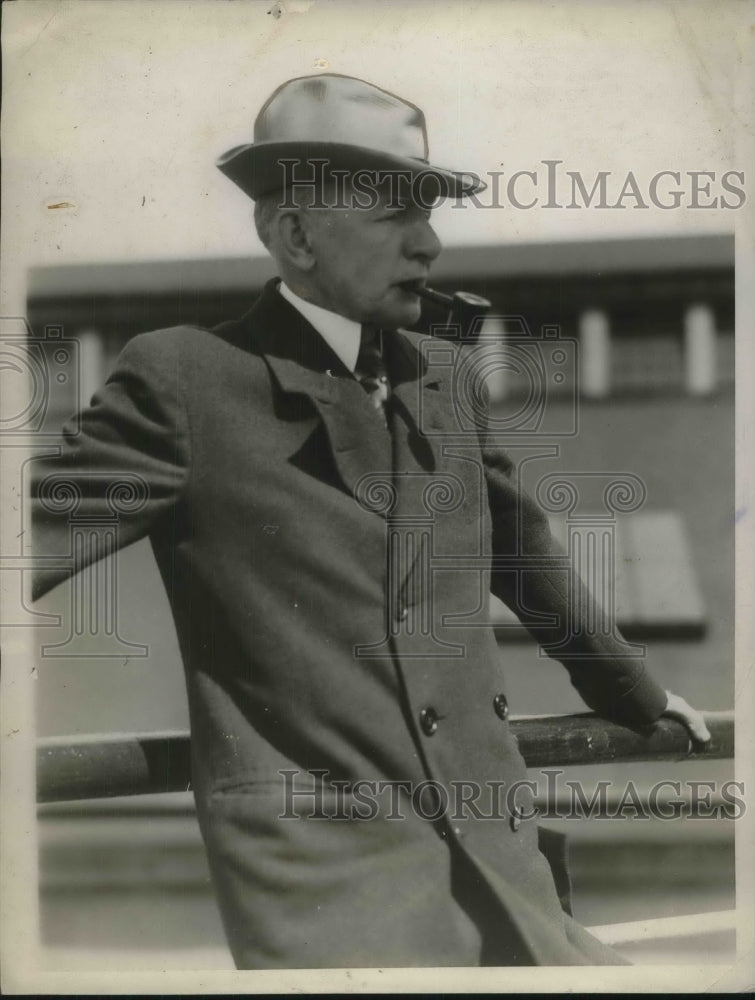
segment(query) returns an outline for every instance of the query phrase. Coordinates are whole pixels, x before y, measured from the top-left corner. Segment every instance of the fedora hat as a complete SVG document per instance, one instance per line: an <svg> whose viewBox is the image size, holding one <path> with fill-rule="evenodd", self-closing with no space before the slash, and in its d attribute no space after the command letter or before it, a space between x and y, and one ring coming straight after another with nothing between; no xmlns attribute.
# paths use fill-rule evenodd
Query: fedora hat
<svg viewBox="0 0 755 1000"><path fill-rule="evenodd" d="M217 167L253 199L284 188L286 179L307 180L313 172L302 172L302 164L314 160L325 160L330 167L349 170L403 171L414 177L429 175L436 178L437 195L457 197L482 191L486 186L475 174L457 172L431 165L428 160L428 144L424 114L417 106L361 79L335 74L321 74L289 80L276 89L261 108L254 125L253 142L231 148L217 160ZM280 160L298 160L293 170L286 175Z"/></svg>

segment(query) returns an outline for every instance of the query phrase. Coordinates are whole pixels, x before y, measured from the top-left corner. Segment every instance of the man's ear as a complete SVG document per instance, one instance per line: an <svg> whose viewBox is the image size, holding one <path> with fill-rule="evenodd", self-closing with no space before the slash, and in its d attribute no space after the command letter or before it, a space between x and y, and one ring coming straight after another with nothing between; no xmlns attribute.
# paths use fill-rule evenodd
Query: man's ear
<svg viewBox="0 0 755 1000"><path fill-rule="evenodd" d="M298 209L282 210L278 215L276 221L278 246L288 263L301 270L308 271L314 266L315 258L312 249L309 219L304 211Z"/></svg>

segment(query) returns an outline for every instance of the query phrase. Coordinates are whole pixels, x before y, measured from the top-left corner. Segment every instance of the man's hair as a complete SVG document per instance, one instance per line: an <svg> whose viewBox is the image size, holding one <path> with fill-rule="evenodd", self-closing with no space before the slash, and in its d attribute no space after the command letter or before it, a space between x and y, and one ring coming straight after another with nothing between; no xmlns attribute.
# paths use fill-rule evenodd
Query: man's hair
<svg viewBox="0 0 755 1000"><path fill-rule="evenodd" d="M256 199L254 206L254 221L257 234L264 246L269 250L271 243L271 229L281 198L282 192L276 191L261 196Z"/></svg>

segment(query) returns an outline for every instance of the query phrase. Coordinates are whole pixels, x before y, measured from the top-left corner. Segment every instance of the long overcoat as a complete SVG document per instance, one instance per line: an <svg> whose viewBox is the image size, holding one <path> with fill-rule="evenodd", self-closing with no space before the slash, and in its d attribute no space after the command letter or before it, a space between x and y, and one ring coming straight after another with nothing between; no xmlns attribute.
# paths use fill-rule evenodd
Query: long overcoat
<svg viewBox="0 0 755 1000"><path fill-rule="evenodd" d="M122 489L132 494L119 513L118 545L149 535L174 615L186 675L191 719L194 791L217 897L234 957L239 968L358 966L468 965L480 962L480 928L488 961L500 964L591 964L617 960L564 912L526 798L505 800L508 789L528 776L509 727L502 658L485 615L489 588L526 616L549 614L564 623L572 578L552 540L546 518L520 488L516 468L457 398L454 380L460 352L408 332L385 333L384 344L392 389L389 434L365 392L315 330L281 297L272 281L244 319L209 330L186 326L139 335L127 344L105 386L83 414L80 431L69 425L60 458L39 464L35 483L35 552L66 555L68 520L54 501L66 479L90 525ZM665 707L665 695L637 659L627 659L608 637L579 635L564 662L587 705L609 716L640 724L653 721ZM37 595L103 554L110 544L94 527L88 544L35 574ZM536 639L554 634L532 625Z"/></svg>

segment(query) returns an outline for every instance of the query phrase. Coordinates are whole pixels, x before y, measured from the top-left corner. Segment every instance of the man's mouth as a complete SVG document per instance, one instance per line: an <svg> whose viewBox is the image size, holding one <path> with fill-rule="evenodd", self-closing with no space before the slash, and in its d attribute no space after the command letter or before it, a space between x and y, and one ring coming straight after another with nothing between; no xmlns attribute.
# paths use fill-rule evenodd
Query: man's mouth
<svg viewBox="0 0 755 1000"><path fill-rule="evenodd" d="M414 278L396 283L399 288L408 293L415 295L419 294L419 290L425 285L425 278Z"/></svg>

